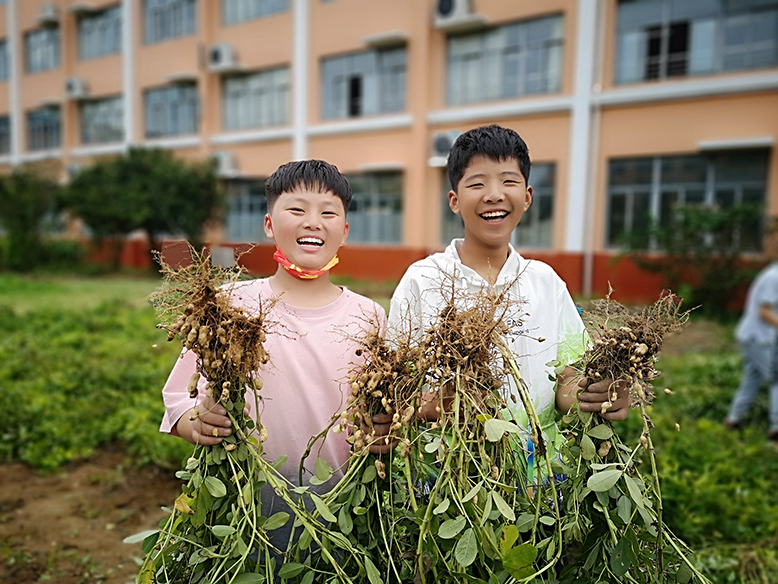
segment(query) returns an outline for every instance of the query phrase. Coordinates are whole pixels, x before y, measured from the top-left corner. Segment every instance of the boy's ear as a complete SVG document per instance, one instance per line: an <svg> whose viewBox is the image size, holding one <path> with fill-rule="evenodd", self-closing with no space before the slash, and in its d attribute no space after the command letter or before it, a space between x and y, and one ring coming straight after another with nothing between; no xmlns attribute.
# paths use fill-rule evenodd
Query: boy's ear
<svg viewBox="0 0 778 584"><path fill-rule="evenodd" d="M263 226L265 234L269 239L274 239L274 234L272 226L272 222L270 216L270 214L266 214L264 218L264 222Z"/></svg>
<svg viewBox="0 0 778 584"><path fill-rule="evenodd" d="M349 225L347 221L344 226L344 228L342 240L340 245L342 246L345 242L348 236L349 232Z"/></svg>
<svg viewBox="0 0 778 584"><path fill-rule="evenodd" d="M527 211L531 204L533 196L533 190L531 186L528 186L526 192L526 196L525 200L524 211Z"/></svg>
<svg viewBox="0 0 778 584"><path fill-rule="evenodd" d="M458 202L458 195L454 190L450 190L448 194L448 198L449 206L453 213L457 214L461 213Z"/></svg>

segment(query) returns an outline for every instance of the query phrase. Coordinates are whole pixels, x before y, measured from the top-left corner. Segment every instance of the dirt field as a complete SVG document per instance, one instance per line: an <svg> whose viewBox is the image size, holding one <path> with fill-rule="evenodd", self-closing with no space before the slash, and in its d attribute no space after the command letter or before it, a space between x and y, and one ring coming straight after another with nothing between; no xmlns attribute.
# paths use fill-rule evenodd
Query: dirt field
<svg viewBox="0 0 778 584"><path fill-rule="evenodd" d="M62 584L86 584L90 583L127 584L134 581L141 555L140 544L123 544L124 537L155 527L163 516L162 506L170 506L180 492L181 484L172 471L149 468L139 471L133 469L117 449L105 449L88 461L67 467L54 474L41 475L20 464L0 464L0 583L21 584L43 582ZM665 352L680 354L690 351L717 351L728 341L718 325L706 321L694 324L666 342Z"/></svg>
<svg viewBox="0 0 778 584"><path fill-rule="evenodd" d="M132 470L117 449L104 449L90 460L64 468L54 474L41 475L20 464L0 464L0 582L18 584L49 582L60 584L85 584L89 583L126 584L134 581L141 553L140 544L124 544L122 540L126 537L147 529L154 529L164 514L160 506L170 506L180 491L181 483L172 472L151 468Z"/></svg>

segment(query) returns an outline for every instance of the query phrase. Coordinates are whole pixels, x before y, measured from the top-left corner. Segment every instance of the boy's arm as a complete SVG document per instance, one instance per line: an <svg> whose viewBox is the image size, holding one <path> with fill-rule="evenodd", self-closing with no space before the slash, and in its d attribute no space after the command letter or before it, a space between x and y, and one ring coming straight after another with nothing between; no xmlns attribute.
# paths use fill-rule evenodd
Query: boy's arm
<svg viewBox="0 0 778 584"><path fill-rule="evenodd" d="M590 382L587 378L580 379L576 371L571 367L567 367L558 377L558 384L556 394L556 408L561 414L566 414L574 404L578 403L582 411L596 412L603 418L610 421L620 421L626 419L629 411L629 388L626 382L622 381L614 385L613 379L608 379L586 385ZM604 403L610 403L604 410ZM611 399L615 391L616 399Z"/></svg>

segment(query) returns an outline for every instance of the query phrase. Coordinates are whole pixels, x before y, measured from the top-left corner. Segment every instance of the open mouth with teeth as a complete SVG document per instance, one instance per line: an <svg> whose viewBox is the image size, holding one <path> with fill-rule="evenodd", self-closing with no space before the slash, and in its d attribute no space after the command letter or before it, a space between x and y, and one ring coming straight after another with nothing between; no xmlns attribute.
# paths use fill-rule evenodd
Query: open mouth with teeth
<svg viewBox="0 0 778 584"><path fill-rule="evenodd" d="M314 247L318 248L323 246L324 242L322 239L314 237L303 237L296 240L298 244L303 247Z"/></svg>
<svg viewBox="0 0 778 584"><path fill-rule="evenodd" d="M491 211L479 214L479 216L487 221L499 221L505 218L509 215L508 211L501 210L499 211Z"/></svg>

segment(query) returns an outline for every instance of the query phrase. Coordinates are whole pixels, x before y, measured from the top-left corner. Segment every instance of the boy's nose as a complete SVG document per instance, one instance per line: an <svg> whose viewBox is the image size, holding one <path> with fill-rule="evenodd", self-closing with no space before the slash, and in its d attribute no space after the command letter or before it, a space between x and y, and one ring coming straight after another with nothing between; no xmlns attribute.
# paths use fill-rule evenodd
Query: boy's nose
<svg viewBox="0 0 778 584"><path fill-rule="evenodd" d="M499 185L490 185L489 189L487 190L485 200L488 202L493 202L500 201L504 199L504 194L501 189Z"/></svg>

